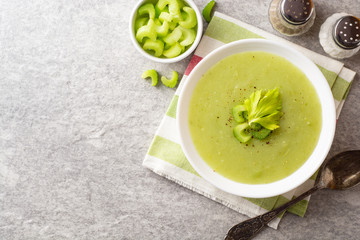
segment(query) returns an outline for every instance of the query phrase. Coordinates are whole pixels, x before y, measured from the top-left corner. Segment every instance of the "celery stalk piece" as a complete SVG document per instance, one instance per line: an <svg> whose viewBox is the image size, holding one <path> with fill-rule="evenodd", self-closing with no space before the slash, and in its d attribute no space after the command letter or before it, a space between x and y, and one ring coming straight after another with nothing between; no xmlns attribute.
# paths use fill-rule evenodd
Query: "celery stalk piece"
<svg viewBox="0 0 360 240"><path fill-rule="evenodd" d="M182 35L182 30L181 32L180 28L176 27L173 31L163 38L164 42L168 44L169 45L173 45L178 42Z"/></svg>
<svg viewBox="0 0 360 240"><path fill-rule="evenodd" d="M161 80L164 85L170 88L174 88L176 85L178 81L178 73L176 71L172 71L172 75L171 79L168 79L164 76L161 77Z"/></svg>
<svg viewBox="0 0 360 240"><path fill-rule="evenodd" d="M183 17L181 12L179 10L179 12L175 14L169 13L171 14L173 18L173 22L180 23L178 22L183 21Z"/></svg>
<svg viewBox="0 0 360 240"><path fill-rule="evenodd" d="M173 15L174 21L175 22L183 21L183 17L181 9L185 6L184 2L181 0L177 0L178 6L179 6L179 10L178 11L177 10L175 14L175 12L170 13Z"/></svg>
<svg viewBox="0 0 360 240"><path fill-rule="evenodd" d="M189 7L185 7L184 6L183 11L187 13L186 14L187 16L184 21L180 21L179 24L181 26L184 28L190 28L188 29L195 27L197 23L197 19L196 15L195 10Z"/></svg>
<svg viewBox="0 0 360 240"><path fill-rule="evenodd" d="M180 45L183 46L187 46L191 45L194 41L196 36L196 33L194 29L190 29L184 28L180 26L178 28L181 30L182 34Z"/></svg>
<svg viewBox="0 0 360 240"><path fill-rule="evenodd" d="M156 57L160 57L162 54L164 49L164 45L163 41L159 40L151 41L153 40L147 39L144 44L143 47L144 50L153 50L155 52L154 55Z"/></svg>
<svg viewBox="0 0 360 240"><path fill-rule="evenodd" d="M246 110L244 105L235 105L237 106L233 107L232 112L234 119L236 122L241 123L245 122L245 119L243 115L243 112Z"/></svg>
<svg viewBox="0 0 360 240"><path fill-rule="evenodd" d="M158 9L162 10L167 6L168 6L169 12L170 14L175 16L176 15L180 14L180 8L179 1L175 0L159 0L157 4L156 4Z"/></svg>
<svg viewBox="0 0 360 240"><path fill-rule="evenodd" d="M157 37L156 31L155 24L153 19L149 19L149 21L147 24L147 25L140 27L136 33L136 38L139 43L141 43L144 37L147 37L152 40L155 41Z"/></svg>
<svg viewBox="0 0 360 240"><path fill-rule="evenodd" d="M141 27L146 25L149 19L150 18L144 17L140 18L135 21L135 31L136 31Z"/></svg>
<svg viewBox="0 0 360 240"><path fill-rule="evenodd" d="M163 55L168 58L172 58L177 56L181 54L182 53L182 49L181 45L177 42L175 44L168 49L163 51Z"/></svg>
<svg viewBox="0 0 360 240"><path fill-rule="evenodd" d="M215 4L215 1L213 0L209 2L204 8L202 12L204 19L208 22L210 22L211 18L211 13L213 8Z"/></svg>
<svg viewBox="0 0 360 240"><path fill-rule="evenodd" d="M254 138L261 140L266 138L266 137L270 135L271 131L271 130L264 128L262 128L258 131L251 131L252 136L254 136Z"/></svg>
<svg viewBox="0 0 360 240"><path fill-rule="evenodd" d="M164 37L168 34L169 28L169 22L165 21L163 21L162 25L161 23L158 19L155 19L156 28L156 32L158 37Z"/></svg>
<svg viewBox="0 0 360 240"><path fill-rule="evenodd" d="M177 0L179 8L179 10L180 12L182 8L185 7L184 1L180 0Z"/></svg>
<svg viewBox="0 0 360 240"><path fill-rule="evenodd" d="M151 19L154 19L155 15L155 9L153 4L149 3L142 5L138 10L138 14L141 16L146 14L149 15L150 20Z"/></svg>
<svg viewBox="0 0 360 240"><path fill-rule="evenodd" d="M177 23L173 22L169 22L169 30L173 31L177 25Z"/></svg>
<svg viewBox="0 0 360 240"><path fill-rule="evenodd" d="M173 46L175 45L170 45L165 43L164 50L168 50L169 49ZM183 46L179 44L179 45L181 48L181 52L184 52L186 49L187 48Z"/></svg>
<svg viewBox="0 0 360 240"><path fill-rule="evenodd" d="M159 18L159 19L161 22L165 21L172 22L173 20L173 16L169 13L165 12L161 12Z"/></svg>
<svg viewBox="0 0 360 240"><path fill-rule="evenodd" d="M156 86L158 81L158 76L157 72L153 69L149 70L147 70L140 76L144 79L150 77L152 80L152 86Z"/></svg>
<svg viewBox="0 0 360 240"><path fill-rule="evenodd" d="M235 127L233 131L233 133L236 139L243 143L244 143L248 142L251 138L251 135L247 134L245 131L249 126L247 122L240 124Z"/></svg>

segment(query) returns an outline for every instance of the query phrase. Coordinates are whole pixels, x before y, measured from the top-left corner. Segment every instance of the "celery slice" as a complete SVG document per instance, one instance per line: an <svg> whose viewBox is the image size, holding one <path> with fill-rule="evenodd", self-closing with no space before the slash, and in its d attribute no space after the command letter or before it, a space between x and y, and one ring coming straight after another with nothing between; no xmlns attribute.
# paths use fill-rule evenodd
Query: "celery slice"
<svg viewBox="0 0 360 240"><path fill-rule="evenodd" d="M157 36L161 37L165 37L168 33L169 29L169 22L165 21L161 24L161 22L157 19L155 19L156 29Z"/></svg>
<svg viewBox="0 0 360 240"><path fill-rule="evenodd" d="M160 57L162 55L164 48L164 44L161 40L157 40L153 41L149 39L147 39L144 44L143 47L144 50L153 50L155 52L154 55L156 57Z"/></svg>
<svg viewBox="0 0 360 240"><path fill-rule="evenodd" d="M254 137L255 138L260 140L264 139L268 136L270 135L271 131L271 130L264 128L262 128L258 131L251 131L251 133Z"/></svg>
<svg viewBox="0 0 360 240"><path fill-rule="evenodd" d="M251 138L251 135L247 134L245 131L249 126L247 122L240 124L235 127L233 131L233 133L236 139L243 143L244 143L248 142Z"/></svg>
<svg viewBox="0 0 360 240"><path fill-rule="evenodd" d="M159 0L157 4L158 9L163 10L167 5L170 13L170 14L176 16L174 15L180 14L180 8L179 1L175 0Z"/></svg>
<svg viewBox="0 0 360 240"><path fill-rule="evenodd" d="M161 80L164 85L170 88L174 88L176 85L178 81L178 73L176 71L172 71L172 75L171 79L168 79L164 76L161 77Z"/></svg>
<svg viewBox="0 0 360 240"><path fill-rule="evenodd" d="M181 30L182 34L180 45L183 46L187 46L191 45L194 41L196 36L196 33L194 29L190 29L184 28L180 26L178 28ZM175 32L175 29L174 30Z"/></svg>
<svg viewBox="0 0 360 240"><path fill-rule="evenodd" d="M182 49L181 45L177 42L175 44L168 49L163 51L163 55L168 58L172 58L177 56L181 54L182 50Z"/></svg>
<svg viewBox="0 0 360 240"><path fill-rule="evenodd" d="M187 16L184 21L180 21L179 24L179 25L185 28L190 28L188 29L195 27L197 23L197 19L196 15L195 10L189 7L185 7L184 6L183 11L187 13L186 14Z"/></svg>
<svg viewBox="0 0 360 240"><path fill-rule="evenodd" d="M177 23L173 22L169 22L169 30L173 31L177 25Z"/></svg>
<svg viewBox="0 0 360 240"><path fill-rule="evenodd" d="M141 16L147 14L148 14L150 19L154 19L155 15L155 9L153 4L149 3L142 5L138 10L138 14Z"/></svg>
<svg viewBox="0 0 360 240"><path fill-rule="evenodd" d="M163 21L161 22L165 21L172 22L173 20L173 16L169 13L165 12L161 12L160 16L159 17L160 21Z"/></svg>
<svg viewBox="0 0 360 240"><path fill-rule="evenodd" d="M173 45L177 42L178 42L182 35L182 32L179 27L176 27L173 31L163 38L164 42L168 44L169 45Z"/></svg>
<svg viewBox="0 0 360 240"><path fill-rule="evenodd" d="M239 123L245 122L245 119L243 115L243 112L246 111L245 106L243 105L236 105L234 108L233 106L232 113L235 121Z"/></svg>
<svg viewBox="0 0 360 240"><path fill-rule="evenodd" d="M173 46L175 45L170 45L165 43L164 50L168 50L169 49ZM179 44L179 45L181 48L181 52L184 52L186 49L187 48L183 46Z"/></svg>
<svg viewBox="0 0 360 240"><path fill-rule="evenodd" d="M181 11L181 10L185 5L184 1L180 0L177 0L179 8L179 11Z"/></svg>
<svg viewBox="0 0 360 240"><path fill-rule="evenodd" d="M157 72L153 69L149 70L147 70L140 76L144 79L150 77L152 80L152 86L156 86L158 81L158 76Z"/></svg>
<svg viewBox="0 0 360 240"><path fill-rule="evenodd" d="M135 21L135 31L136 31L141 27L146 25L149 19L150 18L144 17L140 18Z"/></svg>
<svg viewBox="0 0 360 240"><path fill-rule="evenodd" d="M136 38L139 43L141 43L144 37L147 37L152 40L155 41L157 37L156 31L155 24L153 19L149 19L149 21L146 25L139 28L136 34Z"/></svg>
<svg viewBox="0 0 360 240"><path fill-rule="evenodd" d="M202 12L204 19L208 22L210 22L211 18L211 13L213 8L215 4L215 1L213 0L209 2L205 7Z"/></svg>

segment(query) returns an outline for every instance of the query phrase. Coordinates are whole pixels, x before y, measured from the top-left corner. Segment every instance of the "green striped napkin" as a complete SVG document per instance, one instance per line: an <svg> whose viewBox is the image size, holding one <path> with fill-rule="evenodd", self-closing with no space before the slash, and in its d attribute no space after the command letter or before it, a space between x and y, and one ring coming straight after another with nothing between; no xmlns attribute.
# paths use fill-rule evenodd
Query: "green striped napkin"
<svg viewBox="0 0 360 240"><path fill-rule="evenodd" d="M269 39L289 45L300 51L314 62L322 72L326 78L332 90L336 106L338 118L352 81L356 73L344 67L342 63L316 53L259 29L223 14L216 12L209 25L194 55L191 60L166 114L163 119L157 131L142 165L158 174L226 206L250 217L256 216L274 208L286 202L299 195L313 186L314 184L315 175L297 188L279 196L269 198L257 199L245 198L233 195L222 191L207 182L198 175L186 159L181 147L176 125L176 112L177 102L184 83L188 75L198 62L213 50L227 43L241 39L256 38L262 38ZM306 198L288 210L290 212L304 217L310 197ZM280 216L275 220L268 225L276 229L280 221L282 216Z"/></svg>

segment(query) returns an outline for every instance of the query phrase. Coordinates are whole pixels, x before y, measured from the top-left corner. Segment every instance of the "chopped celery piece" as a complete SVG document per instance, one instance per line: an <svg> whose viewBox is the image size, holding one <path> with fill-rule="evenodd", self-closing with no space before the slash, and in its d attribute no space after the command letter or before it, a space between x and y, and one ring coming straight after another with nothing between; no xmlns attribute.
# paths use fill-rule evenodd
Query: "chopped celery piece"
<svg viewBox="0 0 360 240"><path fill-rule="evenodd" d="M255 138L260 140L264 139L268 136L270 135L271 131L271 130L264 128L262 128L258 131L251 131L251 133L254 137Z"/></svg>
<svg viewBox="0 0 360 240"><path fill-rule="evenodd" d="M156 30L157 36L161 37L165 37L168 33L169 29L169 23L166 21L164 21L161 25L161 22L157 19L155 20L156 26Z"/></svg>
<svg viewBox="0 0 360 240"><path fill-rule="evenodd" d="M183 17L180 11L178 13L174 14L169 13L172 15L173 19L173 21L177 23L181 21L183 21Z"/></svg>
<svg viewBox="0 0 360 240"><path fill-rule="evenodd" d="M245 131L249 126L246 122L238 125L234 128L233 133L236 139L243 143L244 143L248 142L251 138L251 135L247 134Z"/></svg>
<svg viewBox="0 0 360 240"><path fill-rule="evenodd" d="M169 45L173 45L177 42L178 42L182 35L182 31L178 27L176 28L170 33L165 37L163 38L164 42L168 44Z"/></svg>
<svg viewBox="0 0 360 240"><path fill-rule="evenodd" d="M202 12L204 19L208 22L210 22L211 18L211 13L213 8L215 4L215 1L213 0L209 2L205 7Z"/></svg>
<svg viewBox="0 0 360 240"><path fill-rule="evenodd" d="M170 45L166 43L165 44L164 49L167 50L173 46L175 45ZM181 52L184 52L186 49L186 47L182 46L179 44L179 45L181 48Z"/></svg>
<svg viewBox="0 0 360 240"><path fill-rule="evenodd" d="M182 48L180 44L176 42L175 44L168 49L163 51L163 55L168 58L172 58L177 56L181 54L182 50Z"/></svg>
<svg viewBox="0 0 360 240"><path fill-rule="evenodd" d="M184 6L183 11L187 13L187 16L184 21L180 21L179 24L181 26L185 28L191 28L195 27L197 23L197 19L196 15L195 10L189 7L185 7Z"/></svg>
<svg viewBox="0 0 360 240"><path fill-rule="evenodd" d="M182 34L180 45L185 46L191 45L194 41L196 36L196 33L194 29L190 29L184 28L180 26L178 28L181 30Z"/></svg>
<svg viewBox="0 0 360 240"><path fill-rule="evenodd" d="M155 15L155 9L153 4L149 3L142 5L138 10L139 15L141 16L147 14L148 14L150 19L154 19Z"/></svg>
<svg viewBox="0 0 360 240"><path fill-rule="evenodd" d="M135 21L135 31L136 31L141 27L146 25L149 19L150 18L144 17L140 18Z"/></svg>
<svg viewBox="0 0 360 240"><path fill-rule="evenodd" d="M170 31L174 30L177 25L177 23L173 22L169 22L169 30L172 30Z"/></svg>
<svg viewBox="0 0 360 240"><path fill-rule="evenodd" d="M157 4L158 9L163 10L167 5L169 10L169 11L171 15L175 15L180 14L180 8L179 1L175 0L159 0Z"/></svg>
<svg viewBox="0 0 360 240"><path fill-rule="evenodd" d="M155 24L153 19L149 19L149 21L146 25L139 28L136 34L136 38L139 43L141 43L144 37L147 37L152 40L155 41L157 37L156 35L156 31Z"/></svg>
<svg viewBox="0 0 360 240"><path fill-rule="evenodd" d="M243 116L247 122L248 118L248 112L246 111L244 113L243 111Z"/></svg>
<svg viewBox="0 0 360 240"><path fill-rule="evenodd" d="M160 57L162 55L164 48L164 44L161 40L157 40L153 41L149 39L147 39L144 44L143 47L144 50L153 50L155 52L154 55L156 57Z"/></svg>
<svg viewBox="0 0 360 240"><path fill-rule="evenodd" d="M232 113L235 121L239 123L245 122L245 119L243 115L243 112L246 110L244 105L236 105L234 108L233 106Z"/></svg>
<svg viewBox="0 0 360 240"><path fill-rule="evenodd" d="M161 80L164 85L170 88L174 88L176 86L178 79L178 73L176 71L172 71L172 75L171 79L168 79L164 76L161 77Z"/></svg>
<svg viewBox="0 0 360 240"><path fill-rule="evenodd" d="M179 7L180 10L185 6L184 1L180 0L177 0Z"/></svg>
<svg viewBox="0 0 360 240"><path fill-rule="evenodd" d="M163 21L161 22L165 21L172 22L173 20L173 16L170 14L166 12L161 12L160 16L159 17L160 21Z"/></svg>
<svg viewBox="0 0 360 240"><path fill-rule="evenodd" d="M152 86L156 86L158 81L158 76L157 72L153 69L149 70L147 70L140 76L144 79L150 77L152 80Z"/></svg>

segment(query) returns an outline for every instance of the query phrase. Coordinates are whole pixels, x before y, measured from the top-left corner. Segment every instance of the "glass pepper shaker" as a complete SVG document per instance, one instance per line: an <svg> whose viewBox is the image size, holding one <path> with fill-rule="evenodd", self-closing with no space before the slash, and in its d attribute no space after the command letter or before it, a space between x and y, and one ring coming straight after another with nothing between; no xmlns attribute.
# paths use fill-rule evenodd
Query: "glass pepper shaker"
<svg viewBox="0 0 360 240"><path fill-rule="evenodd" d="M341 59L350 57L356 54L360 49L360 19L356 17L346 13L336 13L329 17L323 24L320 29L319 36L320 43L326 53L335 58Z"/></svg>
<svg viewBox="0 0 360 240"><path fill-rule="evenodd" d="M316 14L315 11L315 7L312 0L273 0L270 5L269 12L269 18L272 25L274 29L285 35L289 36L293 36L300 35L306 32L310 29L314 22Z"/></svg>

